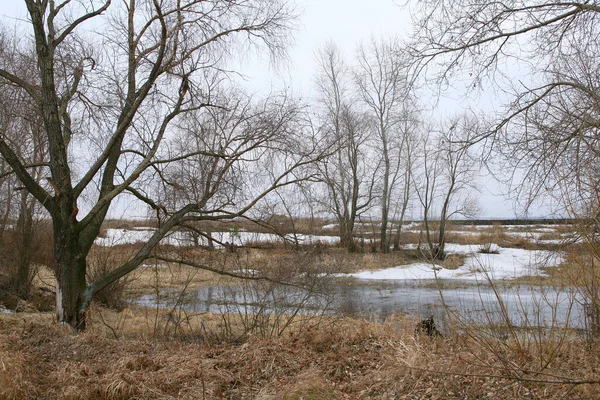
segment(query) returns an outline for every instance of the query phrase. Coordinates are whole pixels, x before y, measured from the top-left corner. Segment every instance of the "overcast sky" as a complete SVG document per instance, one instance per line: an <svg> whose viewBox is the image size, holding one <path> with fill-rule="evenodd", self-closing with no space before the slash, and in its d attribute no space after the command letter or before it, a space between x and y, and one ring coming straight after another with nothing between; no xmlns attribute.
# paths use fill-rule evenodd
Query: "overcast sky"
<svg viewBox="0 0 600 400"><path fill-rule="evenodd" d="M290 47L288 61L276 67L270 65L268 56L254 55L246 59L241 66L241 72L246 76L245 83L253 92L268 91L272 88L291 87L294 93L310 98L314 91L314 76L317 69L315 59L315 52L328 41L335 43L343 52L346 59L351 62L356 46L362 41L368 41L372 38L378 38L396 36L404 39L411 31L410 9L398 5L405 1L381 0L372 0L368 2L361 0L295 0L301 16ZM511 201L506 201L498 185L489 178L481 182L482 191L480 204L481 208L481 217L498 218L506 218L515 217ZM5 17L24 17L26 11L22 0L0 0L0 13L5 21L9 21ZM447 110L463 103L463 99L454 101L446 99L440 103L439 114L448 114L456 110ZM536 216L543 216L547 211L541 208L533 211ZM488 107L493 108L491 101Z"/></svg>

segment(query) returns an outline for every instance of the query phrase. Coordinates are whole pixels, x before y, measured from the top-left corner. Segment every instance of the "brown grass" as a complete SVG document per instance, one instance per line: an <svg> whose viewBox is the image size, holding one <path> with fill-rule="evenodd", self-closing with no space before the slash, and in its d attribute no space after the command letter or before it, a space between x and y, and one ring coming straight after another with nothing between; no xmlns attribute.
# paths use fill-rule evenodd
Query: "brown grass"
<svg viewBox="0 0 600 400"><path fill-rule="evenodd" d="M348 319L331 320L329 324L292 332L279 339L264 339L253 337L243 344L208 344L202 341L178 340L150 340L140 332L117 339L107 336L96 320L86 333L73 335L68 329L51 323L49 317L43 314L0 316L0 398L88 399L163 398L200 399L228 398L233 399L347 399L369 398L386 399L467 399L484 398L503 399L526 398L597 398L600 394L598 383L577 385L543 382L559 381L565 377L598 382L598 352L581 352L584 343L576 337L569 337L557 358L543 374L535 374L535 353L515 354L509 342L499 343L503 357L513 360L512 371L476 340L461 334L449 334L443 339L414 338L412 331L415 323L398 316L390 317L383 325ZM519 373L520 379L514 379L514 372Z"/></svg>

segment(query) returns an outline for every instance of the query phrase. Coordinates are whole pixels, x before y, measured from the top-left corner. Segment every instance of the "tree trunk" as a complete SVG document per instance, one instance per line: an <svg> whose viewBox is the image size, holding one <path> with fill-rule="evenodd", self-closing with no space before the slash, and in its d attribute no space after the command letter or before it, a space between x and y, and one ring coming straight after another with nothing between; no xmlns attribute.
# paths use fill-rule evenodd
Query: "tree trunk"
<svg viewBox="0 0 600 400"><path fill-rule="evenodd" d="M348 252L355 252L357 249L356 244L354 239L353 230L348 226L346 231L345 240L345 246Z"/></svg>
<svg viewBox="0 0 600 400"><path fill-rule="evenodd" d="M434 256L435 259L440 260L445 260L446 258L445 247L445 238L446 224L445 215L444 218L440 219L440 227L437 247Z"/></svg>
<svg viewBox="0 0 600 400"><path fill-rule="evenodd" d="M384 134L383 146L384 158L384 172L383 181L382 202L381 206L382 210L380 240L380 248L383 253L389 253L390 247L389 241L387 233L389 216L389 209L390 201L389 203L390 190L389 186L390 170L390 162L387 143L387 139ZM383 125L380 129L384 130Z"/></svg>
<svg viewBox="0 0 600 400"><path fill-rule="evenodd" d="M339 230L340 244L348 250L348 252L355 252L357 249L356 244L354 238L354 225L353 221L349 221L345 219L339 221Z"/></svg>
<svg viewBox="0 0 600 400"><path fill-rule="evenodd" d="M20 297L25 298L29 297L31 279L30 278L31 254L33 238L33 211L28 200L28 192L22 190L21 195L17 225L17 229L19 254L15 285L17 293Z"/></svg>
<svg viewBox="0 0 600 400"><path fill-rule="evenodd" d="M53 258L56 281L56 313L58 322L69 324L74 330L84 330L86 327L86 319L85 310L82 309L83 299L83 295L86 288L86 256L78 240L78 235L76 234L74 221L68 221L66 224L54 223L54 253Z"/></svg>

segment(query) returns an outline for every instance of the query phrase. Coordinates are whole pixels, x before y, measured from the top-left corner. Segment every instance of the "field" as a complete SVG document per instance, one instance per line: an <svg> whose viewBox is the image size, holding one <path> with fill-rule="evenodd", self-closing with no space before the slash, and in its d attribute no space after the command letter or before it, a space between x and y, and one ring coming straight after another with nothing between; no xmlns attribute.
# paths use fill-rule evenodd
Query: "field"
<svg viewBox="0 0 600 400"><path fill-rule="evenodd" d="M494 291L501 287L581 288L582 294L591 280L585 260L594 260L574 235L572 226L456 226L449 232L448 259L433 263L425 259L419 245L419 226L407 226L400 250L385 254L370 251L368 241L363 252L349 253L334 244L335 227L323 223L324 228L307 225L299 242L274 239L269 232L253 232L250 227L214 227L222 233L213 247L190 246L183 232L165 241L159 253L173 259L182 254L207 270L165 262L148 263L103 294L89 312L90 329L80 334L52 322L52 273L40 266L35 282L35 301L12 304L9 297L0 298L4 312L0 314L0 398L123 399L135 398L154 399L345 399L378 398L434 399L597 398L600 394L600 375L596 331L585 322L576 328L556 318L541 324L513 324L508 311L498 314L507 320L468 321L450 313L440 335L429 336L414 329L425 316L397 310L380 317L361 309L345 312L290 312L270 304L238 307L235 312L198 311L187 307L195 290L205 287L231 287L277 294L278 282L313 283L311 295L320 296L335 283L351 288L363 285L378 291L401 280L417 287L433 285L430 274L439 274L440 283L450 288L492 282ZM150 228L130 222L110 222L90 257L91 274L100 274L134 253ZM140 306L139 298L170 298L169 303Z"/></svg>

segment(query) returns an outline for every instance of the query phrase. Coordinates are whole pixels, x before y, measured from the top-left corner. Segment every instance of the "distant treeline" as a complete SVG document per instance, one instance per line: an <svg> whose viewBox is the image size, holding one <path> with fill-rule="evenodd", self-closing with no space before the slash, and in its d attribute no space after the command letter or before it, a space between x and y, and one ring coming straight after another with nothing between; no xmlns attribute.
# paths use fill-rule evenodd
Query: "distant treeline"
<svg viewBox="0 0 600 400"><path fill-rule="evenodd" d="M452 220L451 223L455 225L545 225L564 225L577 224L583 222L581 219L561 218L538 218L534 219L476 219L456 220Z"/></svg>

